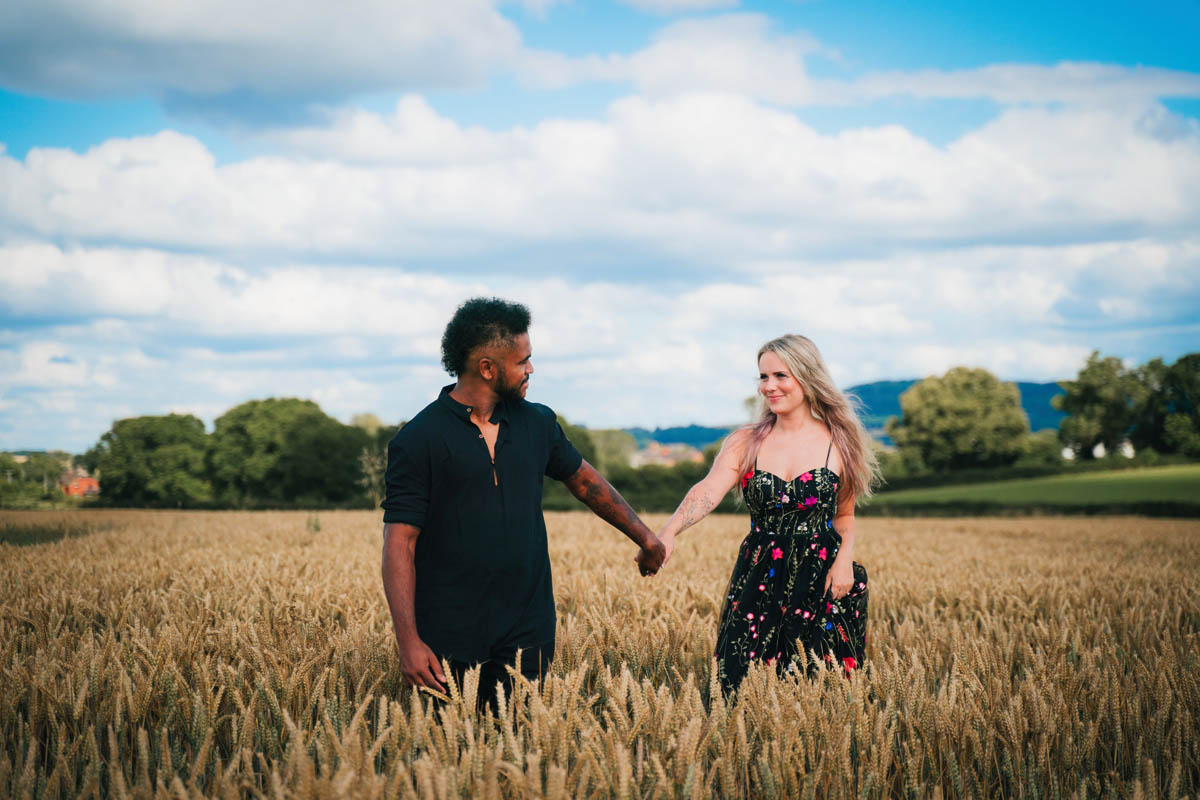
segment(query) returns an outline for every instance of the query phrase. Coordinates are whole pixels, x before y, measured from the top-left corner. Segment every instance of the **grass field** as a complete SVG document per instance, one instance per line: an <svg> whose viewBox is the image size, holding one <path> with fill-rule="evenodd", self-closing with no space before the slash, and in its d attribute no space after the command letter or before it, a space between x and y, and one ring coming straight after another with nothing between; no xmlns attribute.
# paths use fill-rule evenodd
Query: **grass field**
<svg viewBox="0 0 1200 800"><path fill-rule="evenodd" d="M1060 475L1038 478L904 490L880 493L879 501L894 505L974 501L991 502L1013 505L1055 504L1068 505L1100 504L1157 501L1200 502L1200 464Z"/></svg>
<svg viewBox="0 0 1200 800"><path fill-rule="evenodd" d="M1136 518L862 519L856 555L872 576L867 670L793 681L755 670L732 703L713 688L711 656L721 593L746 524L744 517L713 517L683 536L673 561L656 579L638 578L627 541L585 512L548 515L559 612L558 654L543 688L520 685L498 718L479 716L468 699L438 710L401 686L379 576L380 525L372 513L2 512L0 525L25 532L39 527L86 532L44 544L0 545L0 797L143 797L664 798L1183 797L1200 788L1200 523Z"/></svg>

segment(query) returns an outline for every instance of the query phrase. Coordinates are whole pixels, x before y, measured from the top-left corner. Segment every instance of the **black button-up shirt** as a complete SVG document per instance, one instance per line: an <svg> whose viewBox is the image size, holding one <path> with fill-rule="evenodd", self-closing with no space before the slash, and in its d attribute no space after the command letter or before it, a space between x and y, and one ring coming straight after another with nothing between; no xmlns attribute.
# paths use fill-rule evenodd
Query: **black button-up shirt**
<svg viewBox="0 0 1200 800"><path fill-rule="evenodd" d="M448 385L437 398L401 429L389 444L383 522L408 524L422 530L415 547L415 613L418 635L440 657L472 662L485 661L497 647L528 647L553 641L556 621L546 531L541 506L543 475L564 481L577 471L583 459L558 425L555 413L549 407L519 399L499 402L490 419L500 427L496 442L494 466L481 431L470 419L470 408L452 399Z"/></svg>

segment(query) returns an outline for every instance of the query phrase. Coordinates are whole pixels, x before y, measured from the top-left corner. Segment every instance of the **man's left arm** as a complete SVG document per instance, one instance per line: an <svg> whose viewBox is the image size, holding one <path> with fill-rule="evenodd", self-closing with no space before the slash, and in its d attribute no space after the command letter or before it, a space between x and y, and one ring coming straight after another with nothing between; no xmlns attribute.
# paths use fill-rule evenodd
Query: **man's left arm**
<svg viewBox="0 0 1200 800"><path fill-rule="evenodd" d="M577 470L563 482L572 494L591 509L598 516L618 529L641 548L636 560L642 575L654 575L662 565L666 554L665 546L643 522L616 489L587 461L583 460Z"/></svg>

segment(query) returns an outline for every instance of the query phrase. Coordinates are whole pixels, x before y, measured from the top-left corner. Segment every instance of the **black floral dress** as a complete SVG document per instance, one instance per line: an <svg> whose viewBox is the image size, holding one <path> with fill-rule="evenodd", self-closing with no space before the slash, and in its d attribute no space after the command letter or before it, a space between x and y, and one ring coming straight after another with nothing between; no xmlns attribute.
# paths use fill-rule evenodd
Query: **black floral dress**
<svg viewBox="0 0 1200 800"><path fill-rule="evenodd" d="M864 664L868 594L866 569L853 562L853 586L847 595L835 602L824 588L825 577L838 552L842 539L832 525L837 505L838 475L828 468L828 453L825 466L801 474L789 481L757 468L743 476L743 492L751 514L751 529L740 547L738 559L733 569L719 623L716 653L719 680L726 694L737 688L752 661L764 661L782 672L815 667L814 657L850 671Z"/></svg>

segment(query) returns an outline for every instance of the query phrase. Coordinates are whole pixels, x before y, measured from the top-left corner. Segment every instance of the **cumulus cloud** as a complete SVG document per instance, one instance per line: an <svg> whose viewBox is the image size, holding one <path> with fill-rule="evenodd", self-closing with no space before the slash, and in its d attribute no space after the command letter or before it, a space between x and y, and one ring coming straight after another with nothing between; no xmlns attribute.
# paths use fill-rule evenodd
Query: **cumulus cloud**
<svg viewBox="0 0 1200 800"><path fill-rule="evenodd" d="M663 14L701 11L710 9L735 7L739 4L738 0L621 0L624 4L642 11Z"/></svg>
<svg viewBox="0 0 1200 800"><path fill-rule="evenodd" d="M805 57L825 50L818 41L805 34L781 34L774 31L767 17L757 14L732 14L709 18L687 19L670 24L656 34L652 43L636 53L569 57L552 51L524 50L518 62L518 73L530 86L557 88L588 81L630 82L642 94L665 95L687 92L731 92L781 105L802 105L815 99L813 85L806 68Z"/></svg>
<svg viewBox="0 0 1200 800"><path fill-rule="evenodd" d="M1056 246L980 247L900 253L874 259L787 261L744 260L726 280L648 283L507 275L477 281L387 267L298 265L251 269L213 259L110 248L62 249L49 245L0 247L0 264L20 263L23 269L0 272L0 289L9 322L0 352L0 448L39 445L84 449L120 415L188 410L208 420L246 398L272 396L309 396L342 420L366 410L391 420L410 417L449 379L438 365L438 338L455 305L470 295L496 294L526 302L534 312L534 398L590 426L731 422L741 418L741 401L754 390L753 353L762 342L783 332L805 333L817 341L842 386L881 378L922 377L961 364L983 366L1008 379L1052 380L1073 375L1093 346L1143 359L1152 356L1127 340L1131 321L1196 327L1200 296L1200 241L1189 239L1173 245L1152 241ZM124 280L119 264L139 263L134 282ZM155 287L152 302L141 297L140 284ZM58 423L58 415L71 415L73 427Z"/></svg>
<svg viewBox="0 0 1200 800"><path fill-rule="evenodd" d="M1142 66L1129 67L1093 62L1062 62L1053 65L997 64L973 69L872 73L847 83L834 83L821 86L820 99L823 104L847 104L897 96L910 96L925 99L987 99L1003 104L1040 103L1066 103L1091 106L1142 105L1162 97L1200 98L1200 75L1184 71Z"/></svg>
<svg viewBox="0 0 1200 800"><path fill-rule="evenodd" d="M1200 204L1200 128L1159 106L1137 110L1017 107L941 148L895 125L820 134L793 113L729 94L688 94L655 99L633 96L613 103L602 121L551 120L499 132L463 127L410 96L389 116L354 111L334 118L328 127L304 128L278 136L288 153L218 165L200 141L171 131L140 139L112 140L81 154L59 149L34 149L22 161L0 154L0 235L90 243L109 243L284 260L402 259L406 263L594 241L705 267L744 257L785 258L820 253L868 253L918 244L1029 243L1122 239L1194 229ZM444 156L430 156L444 140Z"/></svg>
<svg viewBox="0 0 1200 800"><path fill-rule="evenodd" d="M1200 74L1148 66L1128 66L1084 61L1065 61L1051 65L1011 63L960 69L874 72L847 78L813 78L805 62L816 54L840 62L839 53L803 32L780 33L764 14L742 13L684 20L665 26L647 47L630 54L568 56L554 52L524 49L516 61L517 72L531 87L558 88L589 82L629 83L642 94L654 96L699 92L730 92L746 98L787 107L862 105L901 96L927 100L989 100L1003 106L1027 104L1067 104L1092 107L1141 109L1163 98L1200 98Z"/></svg>
<svg viewBox="0 0 1200 800"><path fill-rule="evenodd" d="M0 6L0 84L23 91L70 97L154 93L180 103L220 103L253 105L276 97L294 100L339 99L356 92L478 84L493 66L512 60L520 45L520 31L487 0L445 0L441 2L358 0L336 4L298 3L270 0L249 6L229 0L203 3L161 3L120 0L99 5L62 0L14 0Z"/></svg>

